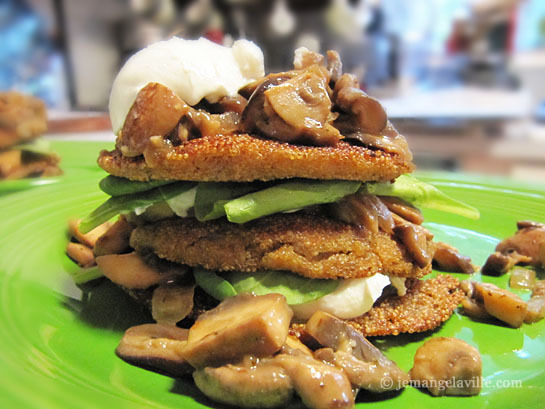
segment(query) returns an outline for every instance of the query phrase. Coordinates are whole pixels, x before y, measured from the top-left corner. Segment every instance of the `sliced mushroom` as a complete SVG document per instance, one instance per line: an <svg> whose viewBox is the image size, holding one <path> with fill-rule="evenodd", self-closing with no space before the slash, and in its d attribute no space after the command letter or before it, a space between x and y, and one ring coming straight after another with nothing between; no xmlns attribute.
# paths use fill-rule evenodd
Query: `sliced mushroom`
<svg viewBox="0 0 545 409"><path fill-rule="evenodd" d="M331 124L333 117L331 110L331 102L327 89L328 76L326 68L313 65L304 70L270 76L257 87L250 98L247 106L242 115L242 128L247 132L257 132L269 138L294 143L306 143L316 145L335 145L341 137L340 133Z"/></svg>
<svg viewBox="0 0 545 409"><path fill-rule="evenodd" d="M173 325L180 321L190 314L194 305L193 299L195 286L181 286L164 284L156 288L153 292L151 303L151 310L153 318L157 323Z"/></svg>
<svg viewBox="0 0 545 409"><path fill-rule="evenodd" d="M497 245L496 250L502 253L508 253L515 252L521 255L530 257L530 264L536 267L545 267L541 262L540 251L540 247L545 241L545 224L538 223L534 222L524 221L518 223L519 230L515 234L515 235L504 240Z"/></svg>
<svg viewBox="0 0 545 409"><path fill-rule="evenodd" d="M283 368L291 379L295 390L305 405L310 408L317 409L331 409L354 408L354 397L351 384L344 372L332 366L319 361L312 357L302 353L296 353L295 355L283 353L275 356L274 361Z"/></svg>
<svg viewBox="0 0 545 409"><path fill-rule="evenodd" d="M343 321L330 314L318 311L310 318L305 327L305 331L324 347L329 348L335 353L334 357L327 351L321 352L316 357L331 363L336 366L345 368L352 383L356 386L378 392L402 388L408 379L407 374L400 369L394 362L390 360L377 348L373 345L359 332ZM392 380L391 385L381 385L382 376L387 376ZM347 354L354 357L357 361L350 358Z"/></svg>
<svg viewBox="0 0 545 409"><path fill-rule="evenodd" d="M490 316L483 304L481 304L470 298L467 297L462 300L461 305L462 305L464 314L475 319L481 320L489 318Z"/></svg>
<svg viewBox="0 0 545 409"><path fill-rule="evenodd" d="M66 250L67 255L73 260L81 267L84 268L90 267L95 265L95 261L94 257L93 252L90 248L82 244L78 243L69 242L67 245Z"/></svg>
<svg viewBox="0 0 545 409"><path fill-rule="evenodd" d="M416 264L421 268L428 266L432 261L433 253L428 245L428 231L420 226L408 223L405 224L397 225L394 230L395 234L401 241Z"/></svg>
<svg viewBox="0 0 545 409"><path fill-rule="evenodd" d="M530 262L531 258L527 256L519 254L515 251L510 252L506 254L496 251L487 258L487 260L481 270L482 273L486 275L502 275L506 273L513 267L517 264L522 263L526 264Z"/></svg>
<svg viewBox="0 0 545 409"><path fill-rule="evenodd" d="M423 223L424 219L420 210L410 204L402 199L396 197L388 196L381 196L380 199L387 207L390 211L400 216L404 219L414 224L420 225Z"/></svg>
<svg viewBox="0 0 545 409"><path fill-rule="evenodd" d="M187 342L188 330L179 328L173 325L151 324L146 324L129 328L125 333L116 350L116 354L125 361L131 364L158 372L168 374L174 376L182 376L190 374L193 369L183 357L182 353L183 345Z"/></svg>
<svg viewBox="0 0 545 409"><path fill-rule="evenodd" d="M354 194L345 197L341 200L331 205L330 208L333 216L347 223L366 228L374 233L378 232L379 228L386 233L393 234L394 225L394 221L391 213L384 203L375 196L371 195Z"/></svg>
<svg viewBox="0 0 545 409"><path fill-rule="evenodd" d="M285 345L282 347L281 352L288 353L292 353L296 350L310 356L314 356L311 350L295 336L290 334L286 337Z"/></svg>
<svg viewBox="0 0 545 409"><path fill-rule="evenodd" d="M545 224L529 221L521 221L517 223L518 231L512 236L500 242L496 247L496 252L489 257L482 269L483 274L496 275L504 274L515 265L520 264L529 264L534 266L545 268Z"/></svg>
<svg viewBox="0 0 545 409"><path fill-rule="evenodd" d="M111 254L119 254L124 253L130 250L130 242L129 244L130 235L133 229L124 216L121 216L108 230L97 239L93 249L95 256L101 256Z"/></svg>
<svg viewBox="0 0 545 409"><path fill-rule="evenodd" d="M431 394L435 396L447 395L452 396L469 396L476 395L480 392L481 384L482 363L479 351L464 341L455 338L437 337L426 341L417 351L414 358L414 365L410 372L411 380L416 381L416 385L426 385Z"/></svg>
<svg viewBox="0 0 545 409"><path fill-rule="evenodd" d="M116 254L105 255L96 258L97 265L106 277L116 284L129 289L145 289L159 283L163 278L162 274L144 262L142 258L135 252L120 255Z"/></svg>
<svg viewBox="0 0 545 409"><path fill-rule="evenodd" d="M163 136L170 132L178 123L181 117L189 111L190 107L169 88L159 83L149 83L139 91L135 100L127 115L125 122L116 142L116 148L120 150L124 156L132 157L142 155L149 142L150 137L158 135Z"/></svg>
<svg viewBox="0 0 545 409"><path fill-rule="evenodd" d="M219 99L219 101L213 105L221 112L218 113L233 112L237 114L241 115L248 103L247 99L240 95L234 96L225 96Z"/></svg>
<svg viewBox="0 0 545 409"><path fill-rule="evenodd" d="M271 359L260 360L246 358L243 363L236 365L230 364L216 368L208 367L197 370L193 374L193 378L197 387L207 396L215 401L239 407L250 408L264 408L285 407L293 395L293 387L291 379L283 368Z"/></svg>
<svg viewBox="0 0 545 409"><path fill-rule="evenodd" d="M208 366L217 366L241 360L243 356L250 354L259 357L269 356L278 351L284 344L288 334L290 321L293 314L286 301L284 296L277 294L258 296L251 294L243 294L225 299L218 307L201 315L190 329L188 341L184 351L184 356L196 369Z"/></svg>
<svg viewBox="0 0 545 409"><path fill-rule="evenodd" d="M73 219L69 221L69 232L72 237L80 243L92 249L96 243L97 240L112 226L112 222L106 222L98 226L89 232L84 234L80 232L79 227L81 220L79 219Z"/></svg>
<svg viewBox="0 0 545 409"><path fill-rule="evenodd" d="M388 368L374 363L365 362L357 358L350 353L341 351L334 351L330 348L323 348L318 350L314 354L315 358L328 363L344 371L353 386L378 393L401 389L407 384L410 379L408 375L398 369L392 374ZM390 382L384 382L384 378L392 381Z"/></svg>
<svg viewBox="0 0 545 409"><path fill-rule="evenodd" d="M342 113L335 122L335 126L346 136L351 136L358 133L376 135L380 135L387 124L387 116L384 109L378 100L374 99L358 88L347 86L338 88L335 94L335 104L338 106Z"/></svg>
<svg viewBox="0 0 545 409"><path fill-rule="evenodd" d="M500 288L490 283L486 283L470 282L469 294L468 298L472 300L473 304L483 307L488 314L516 328L520 327L524 321L527 308L527 304L519 297L509 291ZM468 302L468 311L474 310L477 311L477 307Z"/></svg>
<svg viewBox="0 0 545 409"><path fill-rule="evenodd" d="M455 247L443 242L436 242L436 249L433 258L433 262L437 264L439 271L456 272L468 274L472 274L475 272L475 268L471 262L471 259L467 256L461 255Z"/></svg>

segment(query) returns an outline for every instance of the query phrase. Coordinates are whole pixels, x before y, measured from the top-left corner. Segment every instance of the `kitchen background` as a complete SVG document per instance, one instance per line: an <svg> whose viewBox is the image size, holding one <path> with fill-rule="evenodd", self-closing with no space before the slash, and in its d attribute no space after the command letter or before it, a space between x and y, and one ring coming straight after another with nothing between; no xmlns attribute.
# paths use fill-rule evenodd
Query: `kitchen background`
<svg viewBox="0 0 545 409"><path fill-rule="evenodd" d="M0 90L12 89L36 95L46 101L49 108L49 138L113 139L107 113L108 98L112 81L123 62L136 51L150 43L176 35L187 38L206 37L213 41L227 45L240 38L249 38L262 47L267 71L291 69L294 49L302 45L314 51L339 50L346 70L358 76L365 91L380 99L397 128L406 135L420 169L440 169L491 174L545 183L545 0L214 0L0 0Z"/></svg>

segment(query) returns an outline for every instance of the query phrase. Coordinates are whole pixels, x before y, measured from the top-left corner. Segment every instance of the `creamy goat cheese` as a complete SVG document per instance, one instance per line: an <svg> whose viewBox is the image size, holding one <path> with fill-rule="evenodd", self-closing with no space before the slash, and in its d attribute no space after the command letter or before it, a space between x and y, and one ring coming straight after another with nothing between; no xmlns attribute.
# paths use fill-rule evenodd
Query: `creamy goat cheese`
<svg viewBox="0 0 545 409"><path fill-rule="evenodd" d="M195 105L204 98L211 102L215 102L222 97L236 95L240 88L264 75L264 60L262 50L250 40L237 40L232 47L225 47L214 43L204 38L197 40L187 40L174 37L170 39L155 43L134 54L121 69L113 83L109 103L109 111L113 130L116 135L123 126L126 117L139 91L150 82L156 82L166 86L172 90L189 105Z"/></svg>
<svg viewBox="0 0 545 409"><path fill-rule="evenodd" d="M374 303L381 295L384 288L391 283L388 276L378 273L370 277L362 278L341 280L341 282L336 290L316 300L303 304L290 306L294 312L295 317L299 319L309 319L315 311L322 311L330 313L342 319L349 319L357 317L363 314L371 309Z"/></svg>

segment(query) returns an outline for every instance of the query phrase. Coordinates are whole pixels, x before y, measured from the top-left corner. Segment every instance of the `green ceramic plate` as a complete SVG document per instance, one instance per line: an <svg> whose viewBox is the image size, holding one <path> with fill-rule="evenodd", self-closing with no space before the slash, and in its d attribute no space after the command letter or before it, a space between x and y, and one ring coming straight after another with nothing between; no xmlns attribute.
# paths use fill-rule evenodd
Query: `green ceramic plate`
<svg viewBox="0 0 545 409"><path fill-rule="evenodd" d="M55 183L43 185L30 184L12 193L0 192L1 223L0 227L0 408L28 409L79 408L195 408L220 407L202 396L190 382L178 381L127 365L113 354L124 328L148 320L149 316L113 286L101 285L85 297L72 283L67 273L76 268L64 255L66 220L71 217L83 216L104 200L105 196L98 190L97 183L104 175L95 163L98 152L105 144L74 142L55 142L52 148L62 155L65 174ZM464 405L474 408L542 408L545 391L545 321L517 329L471 320L456 313L444 326L431 333L377 339L381 348L405 370L410 370L415 350L428 338L434 336L452 336L460 338L479 348L483 362L484 388L479 396L467 398L434 398L410 386L396 396L361 399L360 407L418 408L431 407L458 408ZM529 219L545 222L545 187L521 186L508 181L432 173L418 176L437 185L447 193L479 208L483 216L478 222L436 212L426 212L427 224L440 240L448 241L472 257L475 263L482 264L499 239L513 233L517 219ZM505 287L507 277L486 279ZM523 297L530 295L521 291Z"/></svg>

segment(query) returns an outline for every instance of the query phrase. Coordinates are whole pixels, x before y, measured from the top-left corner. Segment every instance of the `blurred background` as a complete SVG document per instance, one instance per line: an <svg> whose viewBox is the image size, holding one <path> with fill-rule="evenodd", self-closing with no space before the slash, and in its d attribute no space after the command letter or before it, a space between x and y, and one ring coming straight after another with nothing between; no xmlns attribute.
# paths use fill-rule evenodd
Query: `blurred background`
<svg viewBox="0 0 545 409"><path fill-rule="evenodd" d="M49 107L49 138L113 139L107 113L110 86L119 68L133 53L151 43L176 35L186 38L206 37L213 41L227 45L240 38L252 39L264 50L266 71L286 70L292 67L294 49L302 45L314 51L339 50L346 71L357 75L365 91L381 100L394 124L407 137L419 169L439 169L500 175L545 183L545 0L192 0L0 0L0 90L17 90L43 98Z"/></svg>

